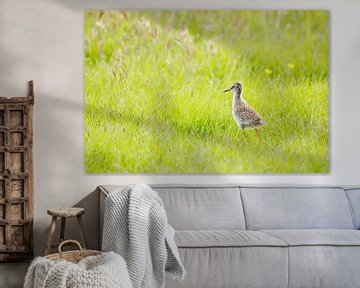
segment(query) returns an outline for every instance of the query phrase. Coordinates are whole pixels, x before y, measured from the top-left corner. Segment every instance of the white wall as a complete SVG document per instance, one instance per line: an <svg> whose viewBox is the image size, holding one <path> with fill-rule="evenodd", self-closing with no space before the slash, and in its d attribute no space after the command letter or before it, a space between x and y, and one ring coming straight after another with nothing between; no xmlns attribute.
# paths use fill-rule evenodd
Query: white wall
<svg viewBox="0 0 360 288"><path fill-rule="evenodd" d="M92 247L96 247L97 239L97 197L93 191L100 184L155 183L245 183L339 184L354 185L360 184L360 112L360 1L352 0L302 1L259 0L207 1L202 0L188 1L150 1L38 0L0 0L0 96L26 96L28 80L35 80L34 145L35 173L35 249L37 254L43 252L50 219L46 212L47 207L82 205L87 209L85 220L87 236ZM179 8L220 9L224 8L243 9L247 8L268 9L316 9L323 8L331 10L332 29L331 82L331 166L330 174L316 175L150 175L85 175L84 170L84 63L84 9L100 9L143 8Z"/></svg>

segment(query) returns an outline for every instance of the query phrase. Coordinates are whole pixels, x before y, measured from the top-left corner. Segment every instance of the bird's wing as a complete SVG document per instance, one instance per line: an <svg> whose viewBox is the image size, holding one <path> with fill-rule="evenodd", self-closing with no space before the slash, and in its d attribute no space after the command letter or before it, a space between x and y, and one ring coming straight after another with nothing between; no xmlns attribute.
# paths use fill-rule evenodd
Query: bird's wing
<svg viewBox="0 0 360 288"><path fill-rule="evenodd" d="M241 118L252 123L258 123L262 122L262 120L260 116L251 106L247 105L239 105L235 107L236 111L234 112Z"/></svg>

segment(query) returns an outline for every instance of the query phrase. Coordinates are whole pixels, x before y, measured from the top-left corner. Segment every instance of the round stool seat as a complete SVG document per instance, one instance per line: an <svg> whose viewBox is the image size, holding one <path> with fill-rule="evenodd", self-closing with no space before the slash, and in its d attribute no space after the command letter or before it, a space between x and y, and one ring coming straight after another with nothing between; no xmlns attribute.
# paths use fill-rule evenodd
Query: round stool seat
<svg viewBox="0 0 360 288"><path fill-rule="evenodd" d="M48 214L57 217L73 217L81 215L85 213L85 212L84 208L74 207L60 207L58 208L49 208L47 211Z"/></svg>

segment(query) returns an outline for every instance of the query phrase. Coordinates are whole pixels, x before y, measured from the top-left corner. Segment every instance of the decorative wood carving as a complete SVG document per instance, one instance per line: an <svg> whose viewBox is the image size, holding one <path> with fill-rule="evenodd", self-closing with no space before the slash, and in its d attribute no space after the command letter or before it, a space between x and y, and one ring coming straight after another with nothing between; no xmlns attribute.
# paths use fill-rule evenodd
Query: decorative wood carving
<svg viewBox="0 0 360 288"><path fill-rule="evenodd" d="M0 262L30 258L33 256L33 194L33 157L32 153L33 139L33 127L32 123L33 115L34 93L33 81L29 81L30 92L28 97L0 97Z"/></svg>

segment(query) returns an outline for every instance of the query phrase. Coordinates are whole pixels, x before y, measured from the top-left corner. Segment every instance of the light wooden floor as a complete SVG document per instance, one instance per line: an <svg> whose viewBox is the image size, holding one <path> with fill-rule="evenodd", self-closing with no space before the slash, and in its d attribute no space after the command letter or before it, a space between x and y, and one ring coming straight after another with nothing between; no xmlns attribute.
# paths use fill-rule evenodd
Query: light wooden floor
<svg viewBox="0 0 360 288"><path fill-rule="evenodd" d="M26 274L28 266L30 265L30 261L26 262L4 263L0 263L0 287L13 288L22 288L23 286L24 278Z"/></svg>

